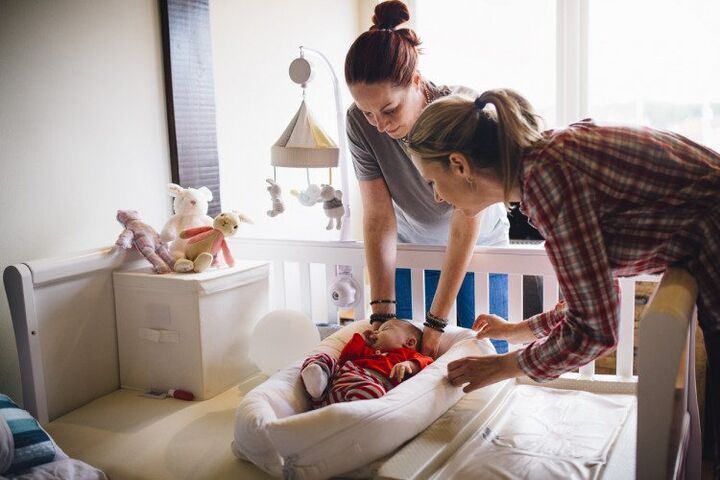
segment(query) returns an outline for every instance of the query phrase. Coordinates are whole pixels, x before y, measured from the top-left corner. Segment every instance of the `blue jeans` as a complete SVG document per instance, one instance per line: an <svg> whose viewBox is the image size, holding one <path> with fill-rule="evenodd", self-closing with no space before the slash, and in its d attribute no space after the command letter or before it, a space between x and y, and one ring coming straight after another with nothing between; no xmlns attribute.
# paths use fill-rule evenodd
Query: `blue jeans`
<svg viewBox="0 0 720 480"><path fill-rule="evenodd" d="M474 273L467 273L463 281L457 297L457 324L462 327L471 328L475 318ZM508 278L506 274L489 274L489 313L497 315L507 320L508 312ZM396 279L395 283L396 289L397 307L396 312L399 318L412 318L411 274L409 269L400 268L396 270ZM429 309L437 288L440 275L438 270L425 270L425 310ZM498 353L506 353L508 349L506 340L491 340Z"/></svg>

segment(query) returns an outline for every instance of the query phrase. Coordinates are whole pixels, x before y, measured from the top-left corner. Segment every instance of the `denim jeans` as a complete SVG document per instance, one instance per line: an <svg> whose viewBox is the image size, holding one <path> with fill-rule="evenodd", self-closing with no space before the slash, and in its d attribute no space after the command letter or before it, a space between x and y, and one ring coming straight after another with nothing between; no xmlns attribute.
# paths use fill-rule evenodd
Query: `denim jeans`
<svg viewBox="0 0 720 480"><path fill-rule="evenodd" d="M457 324L462 327L471 328L474 322L475 316L474 273L467 273L464 279L457 297ZM506 274L489 274L489 313L497 315L507 320L508 312L508 278ZM411 274L409 269L396 269L396 289L397 307L396 312L399 318L412 318ZM429 309L437 288L440 275L438 270L425 270L425 310ZM508 348L505 340L491 340L498 353L506 353Z"/></svg>

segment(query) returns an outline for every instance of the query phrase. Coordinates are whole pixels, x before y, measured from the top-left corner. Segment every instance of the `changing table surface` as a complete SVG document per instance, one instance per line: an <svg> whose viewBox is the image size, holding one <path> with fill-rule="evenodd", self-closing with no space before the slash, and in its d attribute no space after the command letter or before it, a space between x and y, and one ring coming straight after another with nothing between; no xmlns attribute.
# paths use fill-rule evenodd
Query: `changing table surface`
<svg viewBox="0 0 720 480"><path fill-rule="evenodd" d="M194 479L201 480L233 479L262 480L273 478L250 463L238 460L231 451L235 412L241 396L267 377L259 375L208 400L189 402L168 398L160 400L140 396L138 391L121 389L104 396L49 423L46 428L63 450L72 457L80 459L102 470L113 480L150 479Z"/></svg>

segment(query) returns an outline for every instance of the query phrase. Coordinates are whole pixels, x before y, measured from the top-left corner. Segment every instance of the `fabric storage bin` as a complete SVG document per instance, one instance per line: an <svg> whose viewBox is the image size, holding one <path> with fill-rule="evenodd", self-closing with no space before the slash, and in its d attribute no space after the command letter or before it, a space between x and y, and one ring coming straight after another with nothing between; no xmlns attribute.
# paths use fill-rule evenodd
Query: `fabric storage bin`
<svg viewBox="0 0 720 480"><path fill-rule="evenodd" d="M199 399L211 398L256 372L257 368L248 357L249 338L257 321L269 309L269 268L266 262L237 262L234 268L213 268L201 273L156 275L149 269L113 272L121 387L132 389L181 389L190 391Z"/></svg>

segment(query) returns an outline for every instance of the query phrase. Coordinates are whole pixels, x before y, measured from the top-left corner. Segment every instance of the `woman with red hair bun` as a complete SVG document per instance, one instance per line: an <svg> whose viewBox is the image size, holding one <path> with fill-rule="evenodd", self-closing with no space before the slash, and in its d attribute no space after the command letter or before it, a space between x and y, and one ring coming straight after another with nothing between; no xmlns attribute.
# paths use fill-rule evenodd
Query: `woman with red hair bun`
<svg viewBox="0 0 720 480"><path fill-rule="evenodd" d="M423 109L434 100L452 93L475 94L468 88L439 86L423 77L417 69L420 40L412 29L403 26L410 18L407 7L401 1L391 0L376 5L371 27L354 41L346 56L345 78L354 101L347 114L347 133L363 204L363 225L365 248L371 288L372 325L376 328L385 320L396 317L412 318L409 269L396 269L396 242L447 246L442 272L425 271L427 312L422 345L422 354L435 355L440 335L457 296L458 325L470 327L474 320L474 277L466 272L475 245L507 246L509 227L505 206L500 202L472 215L458 210L434 194L432 185L424 181L409 157L404 141ZM507 317L507 276L490 275L490 312Z"/></svg>

